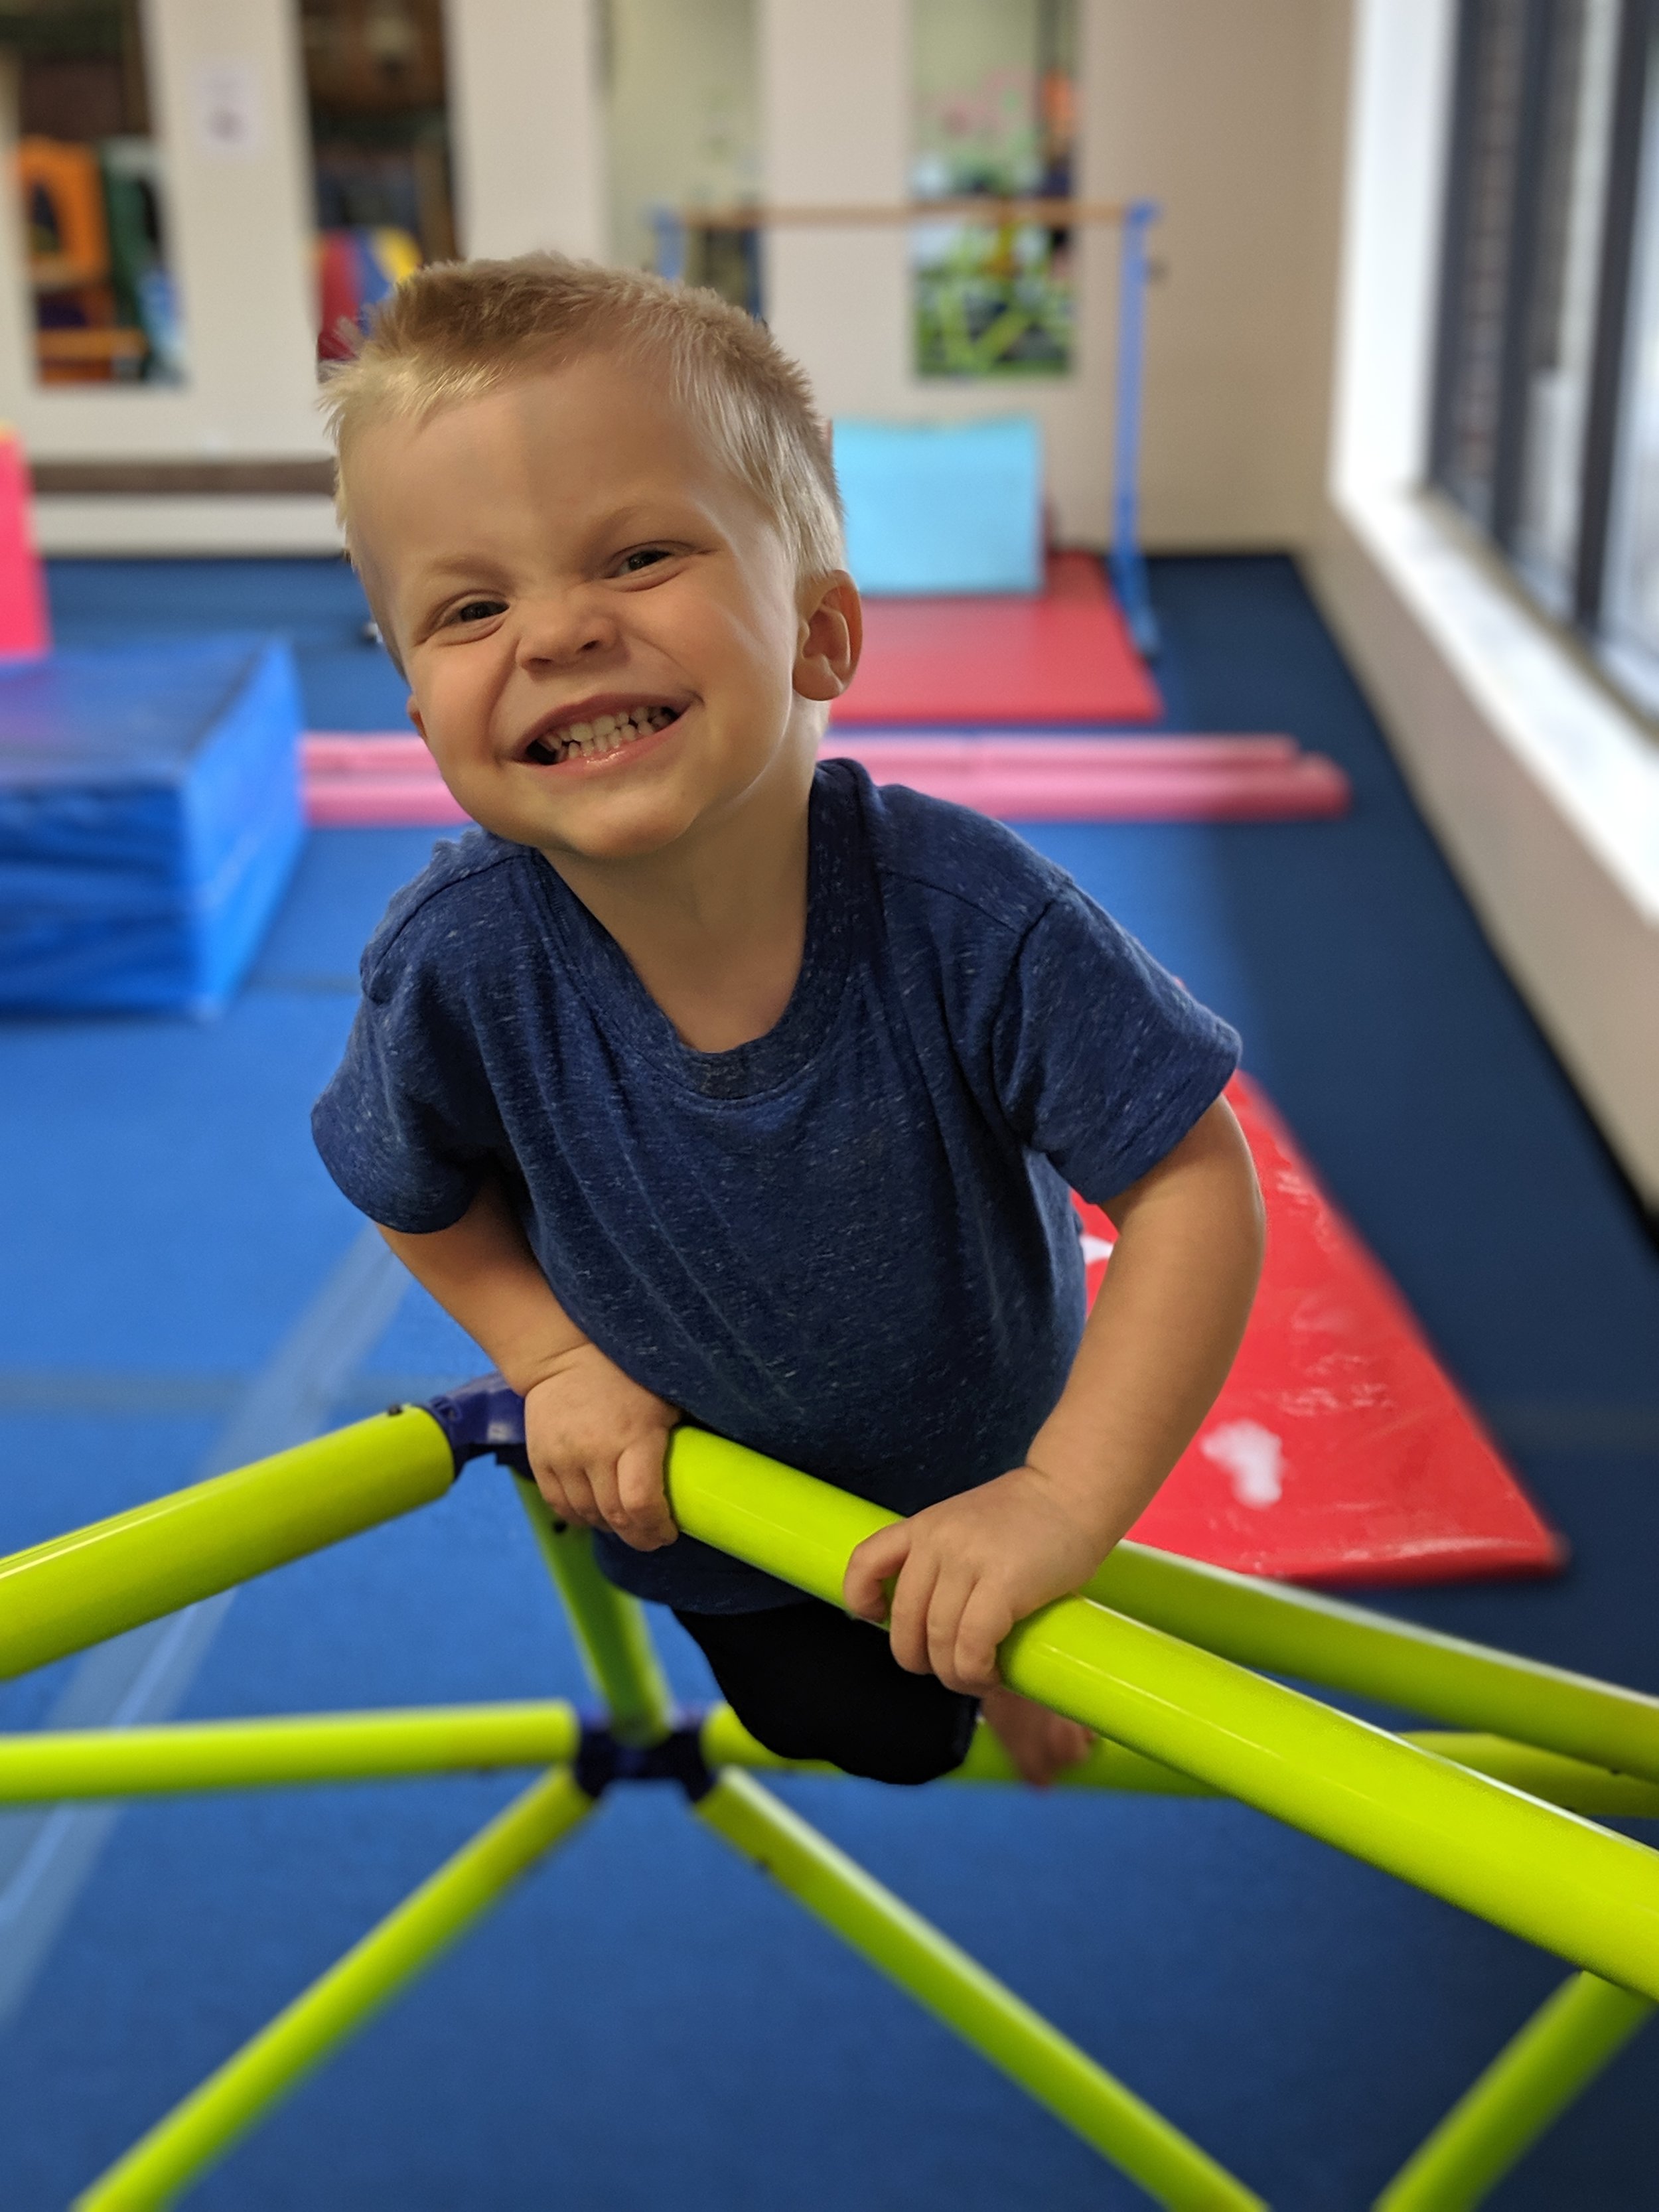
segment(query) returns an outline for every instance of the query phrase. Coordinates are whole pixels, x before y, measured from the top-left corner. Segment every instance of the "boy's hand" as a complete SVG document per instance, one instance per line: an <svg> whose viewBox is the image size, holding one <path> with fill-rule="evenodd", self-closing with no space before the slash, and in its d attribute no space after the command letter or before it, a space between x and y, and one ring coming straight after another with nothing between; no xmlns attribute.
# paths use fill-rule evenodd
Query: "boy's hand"
<svg viewBox="0 0 1659 2212"><path fill-rule="evenodd" d="M908 1672L932 1673L953 1691L980 1696L998 1686L996 1650L1017 1624L1051 1600L1075 1592L1094 1571L1111 1540L1077 1494L1028 1464L928 1508L866 1540L853 1553L842 1588L848 1611L875 1623L889 1620L894 1656ZM896 1577L890 1606L884 1585Z"/></svg>
<svg viewBox="0 0 1659 2212"><path fill-rule="evenodd" d="M678 1533L667 1505L663 1463L669 1434L680 1418L678 1409L635 1382L592 1343L583 1341L559 1356L525 1395L526 1442L532 1470L543 1498L560 1518L614 1533L635 1548L648 1552L673 1542Z"/></svg>

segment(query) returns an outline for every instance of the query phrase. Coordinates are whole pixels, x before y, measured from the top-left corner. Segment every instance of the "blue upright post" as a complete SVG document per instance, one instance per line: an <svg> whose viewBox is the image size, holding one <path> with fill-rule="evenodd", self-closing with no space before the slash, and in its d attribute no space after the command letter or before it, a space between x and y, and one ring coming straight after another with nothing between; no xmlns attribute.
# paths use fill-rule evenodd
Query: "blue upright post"
<svg viewBox="0 0 1659 2212"><path fill-rule="evenodd" d="M650 211L656 244L656 273L673 282L684 282L686 263L686 225L677 210L658 205Z"/></svg>
<svg viewBox="0 0 1659 2212"><path fill-rule="evenodd" d="M1160 642L1139 538L1139 480L1143 387L1146 293L1149 270L1146 235L1160 211L1156 202L1133 202L1125 212L1122 228L1115 406L1113 512L1109 564L1113 583L1135 645L1144 655L1156 654Z"/></svg>

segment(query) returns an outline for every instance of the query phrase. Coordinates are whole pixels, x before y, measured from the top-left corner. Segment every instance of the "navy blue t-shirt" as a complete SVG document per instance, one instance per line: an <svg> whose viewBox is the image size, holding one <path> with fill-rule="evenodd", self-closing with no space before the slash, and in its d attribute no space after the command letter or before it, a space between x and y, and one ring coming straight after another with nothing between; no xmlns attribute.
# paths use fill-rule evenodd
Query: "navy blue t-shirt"
<svg viewBox="0 0 1659 2212"><path fill-rule="evenodd" d="M1063 1388L1085 1319L1084 1262L1066 1185L1105 1203L1166 1156L1218 1096L1236 1063L1238 1042L1064 875L1005 827L829 761L812 786L805 953L793 997L773 1030L732 1050L707 1054L684 1045L611 939L538 852L477 830L437 850L428 869L396 896L362 959L363 998L345 1057L313 1115L320 1154L347 1198L376 1222L416 1234L453 1224L489 1175L502 1177L553 1291L574 1322L627 1373L704 1426L906 1514L1017 1467ZM647 1554L601 1534L597 1550L610 1578L636 1595L702 1612L743 1612L792 1601L787 1587L687 1537Z"/></svg>

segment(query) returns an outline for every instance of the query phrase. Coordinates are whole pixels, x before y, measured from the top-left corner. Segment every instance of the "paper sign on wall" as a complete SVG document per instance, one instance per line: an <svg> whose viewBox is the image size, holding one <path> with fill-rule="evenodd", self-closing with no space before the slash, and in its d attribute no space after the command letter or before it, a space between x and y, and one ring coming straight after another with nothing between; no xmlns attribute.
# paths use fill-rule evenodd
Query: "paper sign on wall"
<svg viewBox="0 0 1659 2212"><path fill-rule="evenodd" d="M258 65L246 58L228 58L201 63L195 72L195 118L198 145L205 155L220 159L246 159L259 154L264 144L264 113Z"/></svg>

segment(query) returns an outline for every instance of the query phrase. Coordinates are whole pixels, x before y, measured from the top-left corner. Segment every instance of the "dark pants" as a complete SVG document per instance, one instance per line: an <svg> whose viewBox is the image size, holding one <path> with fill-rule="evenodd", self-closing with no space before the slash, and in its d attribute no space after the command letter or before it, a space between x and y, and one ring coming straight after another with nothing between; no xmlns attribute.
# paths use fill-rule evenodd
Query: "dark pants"
<svg viewBox="0 0 1659 2212"><path fill-rule="evenodd" d="M676 1617L705 1653L722 1693L749 1731L779 1757L830 1761L848 1773L891 1783L919 1784L958 1766L968 1752L978 1710L976 1698L950 1691L933 1675L913 1675L898 1666L884 1632L815 1599L763 1611L720 1616L677 1611Z"/></svg>

